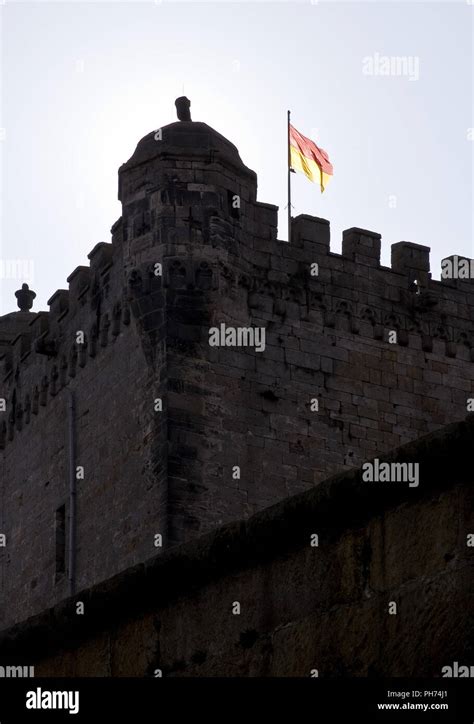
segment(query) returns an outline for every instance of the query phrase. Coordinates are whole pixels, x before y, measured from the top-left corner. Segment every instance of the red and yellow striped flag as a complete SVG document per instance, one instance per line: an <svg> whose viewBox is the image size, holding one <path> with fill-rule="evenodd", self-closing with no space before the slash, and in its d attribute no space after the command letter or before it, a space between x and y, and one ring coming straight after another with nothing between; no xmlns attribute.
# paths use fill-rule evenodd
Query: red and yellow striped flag
<svg viewBox="0 0 474 724"><path fill-rule="evenodd" d="M326 151L320 148L312 141L301 134L290 123L289 128L290 132L289 136L290 140L290 164L292 169L296 171L302 171L311 181L320 183L321 192L323 192L328 181L333 174L333 167L330 162Z"/></svg>

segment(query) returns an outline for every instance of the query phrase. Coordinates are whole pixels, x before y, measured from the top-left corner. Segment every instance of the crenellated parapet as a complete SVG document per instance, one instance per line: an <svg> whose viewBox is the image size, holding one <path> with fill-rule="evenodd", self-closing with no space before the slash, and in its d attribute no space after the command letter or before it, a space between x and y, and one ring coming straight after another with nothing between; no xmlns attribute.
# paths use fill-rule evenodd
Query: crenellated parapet
<svg viewBox="0 0 474 724"><path fill-rule="evenodd" d="M249 283L247 274L233 275L232 282L237 284L241 278L248 286L248 304L253 313L270 319L272 315L289 320L311 322L319 328L338 329L383 341L389 331L397 331L399 346L411 346L431 353L435 344L439 353L452 357L459 355L474 362L474 285L472 279L450 279L432 280L430 270L429 247L406 242L392 244L392 267L385 267L380 264L381 235L358 227L343 231L342 254L331 253L329 221L304 215L292 220L292 243L278 242L272 245L255 242L259 262ZM221 282L229 286L229 274L224 271Z"/></svg>
<svg viewBox="0 0 474 724"><path fill-rule="evenodd" d="M84 367L100 356L101 350L112 344L120 333L125 331L130 323L129 299L123 280L123 268L114 265L114 245L100 242L89 253L90 267L78 266L68 278L69 288L57 290L48 300L49 312L17 312L0 319L0 354L1 374L0 397L6 400L6 411L0 424L0 448L29 422L32 416L41 414L41 409L78 375Z"/></svg>
<svg viewBox="0 0 474 724"><path fill-rule="evenodd" d="M222 253L234 240L230 238L231 227L217 217L210 226L212 244L191 255L178 253L179 245L173 248L173 233L169 234L165 243L157 246L149 261L125 268L114 263L116 244L98 243L89 254L90 266L78 266L68 278L68 289L58 289L49 300L49 312L20 311L0 320L0 358L2 365L2 389L7 400L8 416L4 421L0 442L10 439L76 375L135 320L142 335L145 352L152 362L158 336L164 334L166 298L172 307L177 303L169 295L181 291L206 293L215 299L246 299L249 316L269 321L308 323L317 331L334 330L384 342L388 333L396 331L398 345L474 361L474 286L471 279L431 279L429 247L406 242L392 244L392 268L380 265L381 234L353 227L343 232L342 254L331 253L329 221L304 215L292 220L292 244L261 235L253 237L242 232L238 254ZM247 223L258 229L275 227L277 208L271 205L255 203ZM121 231L120 220L114 229Z"/></svg>

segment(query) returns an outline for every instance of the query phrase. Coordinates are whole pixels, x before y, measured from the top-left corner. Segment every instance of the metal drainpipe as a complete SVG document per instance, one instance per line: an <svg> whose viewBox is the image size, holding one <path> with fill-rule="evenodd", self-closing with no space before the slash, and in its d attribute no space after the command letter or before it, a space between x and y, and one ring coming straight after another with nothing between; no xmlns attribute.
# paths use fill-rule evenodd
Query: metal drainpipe
<svg viewBox="0 0 474 724"><path fill-rule="evenodd" d="M76 469L75 450L76 446L75 433L75 400L73 391L66 387L68 395L68 415L69 437L69 448L68 452L69 456L69 544L68 577L69 581L70 595L74 595L76 582Z"/></svg>

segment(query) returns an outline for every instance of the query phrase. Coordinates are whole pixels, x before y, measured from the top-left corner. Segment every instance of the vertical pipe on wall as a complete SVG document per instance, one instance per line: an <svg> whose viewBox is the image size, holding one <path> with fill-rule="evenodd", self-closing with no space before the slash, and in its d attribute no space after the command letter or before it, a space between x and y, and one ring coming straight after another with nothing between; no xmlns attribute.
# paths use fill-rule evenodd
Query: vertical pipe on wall
<svg viewBox="0 0 474 724"><path fill-rule="evenodd" d="M68 433L69 475L69 534L68 567L69 590L70 595L74 595L76 582L76 463L75 456L76 452L75 427L75 400L73 391L67 388L68 400Z"/></svg>

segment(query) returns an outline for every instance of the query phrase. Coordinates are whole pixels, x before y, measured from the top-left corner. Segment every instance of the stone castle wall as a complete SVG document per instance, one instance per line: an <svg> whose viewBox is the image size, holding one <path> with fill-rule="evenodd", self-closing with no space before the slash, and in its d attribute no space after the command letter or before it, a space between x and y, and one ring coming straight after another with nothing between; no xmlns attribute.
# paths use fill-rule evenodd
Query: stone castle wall
<svg viewBox="0 0 474 724"><path fill-rule="evenodd" d="M1 552L2 599L16 604L3 607L3 626L40 610L67 595L67 575L56 581L55 513L63 504L69 517L67 388L75 392L76 464L84 466L85 478L77 481L77 591L151 556L156 532L162 535L165 549L227 522L246 517L345 468L352 467L464 416L473 387L474 299L472 282L430 280L428 247L402 242L392 247L392 269L380 266L380 235L355 228L344 233L342 255L330 253L328 221L306 216L293 220L291 244L277 240L277 207L256 202L256 176L241 163L234 147L204 124L184 123L164 127L164 144L146 136L120 171L119 195L124 212L113 228L112 244L100 244L89 254L91 267L79 267L69 278L69 292L60 289L50 300L50 313L19 313L0 319L0 352L5 354L0 396L7 400L6 413L0 413L1 481L1 527L8 544ZM265 349L209 346L209 328L221 325L265 328ZM86 345L76 344L76 331L85 331ZM155 399L162 399L163 410L155 411ZM319 410L310 409L317 398Z"/></svg>
<svg viewBox="0 0 474 724"><path fill-rule="evenodd" d="M76 481L76 590L107 577L153 553L155 533L166 529L166 456L161 448L166 436L163 419L154 415L153 400L159 393L160 373L148 364L123 291L123 268L119 257L112 265L114 244L100 244L91 254L91 268L79 268L70 280L70 291L61 290L52 298L49 313L31 314L19 336L6 352L5 369L0 396L8 401L3 423L1 470L1 529L8 542L1 555L2 625L27 616L67 596L71 588L68 579L69 519L71 512L69 469L70 464L68 390L74 393L75 465L83 468ZM56 512L64 505L65 543L63 573L58 573ZM77 332L85 332L85 344L76 344Z"/></svg>
<svg viewBox="0 0 474 724"><path fill-rule="evenodd" d="M213 288L199 298L207 300L198 307L190 291L168 293L168 318L179 314L185 302L193 312L173 333L182 344L168 353L168 374L175 387L168 395L171 449L176 451L170 471L171 498L181 500L181 521L173 521L186 538L186 529L202 531L232 518L243 517L288 495L303 490L347 465L351 467L455 420L463 418L474 389L472 369L473 287L467 282L439 282L429 279L428 248L402 242L393 246L392 269L380 267L380 236L357 228L345 232L342 256L329 251L329 225L323 220L305 217L294 220L292 245L278 241L271 236L255 238L235 256L234 237L228 236L227 249L220 248L213 265ZM257 353L254 348L209 347L209 327L222 325L266 328L266 350ZM186 252L181 263L183 278L191 278ZM320 276L311 278L310 269L317 262ZM240 466L240 480L234 478L234 466ZM318 399L318 412L310 408L313 399ZM276 210L266 209L276 223ZM396 343L388 342L396 331Z"/></svg>

